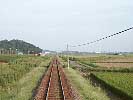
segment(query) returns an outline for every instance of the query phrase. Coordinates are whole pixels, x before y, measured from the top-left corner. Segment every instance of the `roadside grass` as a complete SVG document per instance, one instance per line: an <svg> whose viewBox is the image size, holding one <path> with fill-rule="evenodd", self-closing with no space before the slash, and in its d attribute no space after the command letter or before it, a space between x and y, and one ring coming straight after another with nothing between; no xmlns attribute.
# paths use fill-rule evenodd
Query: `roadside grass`
<svg viewBox="0 0 133 100"><path fill-rule="evenodd" d="M44 66L48 64L48 60L50 60L49 58L45 57L44 58L38 57L25 57L21 58L21 57L7 64L0 64L0 86L2 86L4 88L8 86L9 84L13 84L12 83L17 81L22 78L22 76L31 71L33 68L41 66L44 64Z"/></svg>
<svg viewBox="0 0 133 100"><path fill-rule="evenodd" d="M32 96L33 92L32 94L34 88L35 88L38 82L38 81L43 74L46 69L45 67L39 67L35 68L30 72L25 75L22 79L20 79L17 85L18 88L19 86L18 94L17 92L15 98L12 99L15 100L31 100Z"/></svg>
<svg viewBox="0 0 133 100"><path fill-rule="evenodd" d="M59 58L59 60L63 66L63 68L67 67L67 61L61 58Z"/></svg>
<svg viewBox="0 0 133 100"><path fill-rule="evenodd" d="M102 91L100 87L96 87L92 86L89 80L87 80L81 76L79 72L71 68L69 70L66 68L65 67L65 72L71 83L73 87L77 90L78 90L78 91L81 96L82 100L110 100L107 96L106 92L103 91L103 89Z"/></svg>
<svg viewBox="0 0 133 100"><path fill-rule="evenodd" d="M50 57L25 57L21 58L21 57L11 62L9 63L11 64L0 64L0 100L30 100L32 97L33 90L34 90L40 78L44 73L48 66L50 62Z"/></svg>
<svg viewBox="0 0 133 100"><path fill-rule="evenodd" d="M31 100L33 92L33 90L36 86L38 82L38 81L45 71L46 69L46 67L37 67L33 69L29 72L30 73L25 74L18 82L14 83L8 87L8 89L4 91L0 91L2 92L1 95L0 100Z"/></svg>

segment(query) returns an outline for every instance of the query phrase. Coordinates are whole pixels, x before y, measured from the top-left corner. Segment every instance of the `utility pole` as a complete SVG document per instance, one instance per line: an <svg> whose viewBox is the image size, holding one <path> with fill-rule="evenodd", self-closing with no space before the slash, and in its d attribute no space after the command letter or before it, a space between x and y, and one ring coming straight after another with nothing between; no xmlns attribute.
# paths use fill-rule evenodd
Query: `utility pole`
<svg viewBox="0 0 133 100"><path fill-rule="evenodd" d="M69 65L70 67L69 62L69 45L67 43L67 58L68 64L68 68L69 70Z"/></svg>
<svg viewBox="0 0 133 100"><path fill-rule="evenodd" d="M18 55L18 49L16 49L16 55Z"/></svg>
<svg viewBox="0 0 133 100"><path fill-rule="evenodd" d="M13 49L11 48L9 48L10 51L9 52L10 56L12 54L11 50Z"/></svg>

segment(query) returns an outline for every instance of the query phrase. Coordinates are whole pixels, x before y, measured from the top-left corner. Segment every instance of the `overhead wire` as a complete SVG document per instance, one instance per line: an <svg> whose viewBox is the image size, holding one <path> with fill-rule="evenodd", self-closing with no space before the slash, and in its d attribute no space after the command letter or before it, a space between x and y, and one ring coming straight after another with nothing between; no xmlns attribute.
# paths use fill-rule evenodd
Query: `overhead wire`
<svg viewBox="0 0 133 100"><path fill-rule="evenodd" d="M97 39L97 40L86 43L82 44L74 45L69 45L69 47L77 47L93 44L91 43L95 43L103 40L117 35L121 34L125 32L133 29L133 27L131 27L129 28L116 33L112 34L108 36L102 37L104 38Z"/></svg>

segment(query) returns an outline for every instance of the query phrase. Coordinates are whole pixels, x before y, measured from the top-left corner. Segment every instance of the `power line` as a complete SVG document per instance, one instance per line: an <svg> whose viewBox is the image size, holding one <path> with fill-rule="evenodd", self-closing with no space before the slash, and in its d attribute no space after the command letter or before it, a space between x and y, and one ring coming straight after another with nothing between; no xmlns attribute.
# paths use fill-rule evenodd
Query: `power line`
<svg viewBox="0 0 133 100"><path fill-rule="evenodd" d="M69 47L77 47L93 44L91 43L95 43L103 40L117 35L121 34L125 32L133 29L133 27L129 28L114 34L101 38L94 41L82 44L70 46L69 44Z"/></svg>

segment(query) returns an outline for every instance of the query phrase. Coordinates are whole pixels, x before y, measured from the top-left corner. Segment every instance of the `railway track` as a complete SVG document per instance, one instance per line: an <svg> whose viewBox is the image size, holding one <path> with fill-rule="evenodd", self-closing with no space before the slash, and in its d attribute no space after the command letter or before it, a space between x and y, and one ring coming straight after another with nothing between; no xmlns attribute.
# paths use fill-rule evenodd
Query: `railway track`
<svg viewBox="0 0 133 100"><path fill-rule="evenodd" d="M34 98L34 100L78 100L80 99L76 99L75 93L74 93L72 88L70 84L69 83L69 82L66 77L62 67L60 63L57 58L54 58L46 74L43 78L41 83Z"/></svg>
<svg viewBox="0 0 133 100"><path fill-rule="evenodd" d="M64 96L63 92L62 85L59 72L57 63L56 61L53 65L51 73L50 77L51 75L49 83L48 90L46 98L46 100L64 100Z"/></svg>

